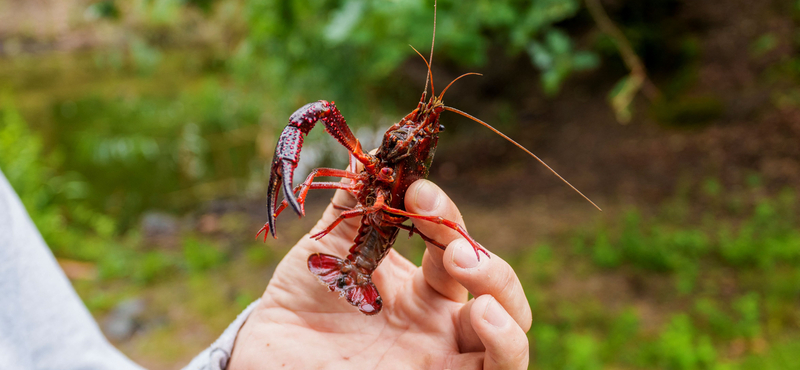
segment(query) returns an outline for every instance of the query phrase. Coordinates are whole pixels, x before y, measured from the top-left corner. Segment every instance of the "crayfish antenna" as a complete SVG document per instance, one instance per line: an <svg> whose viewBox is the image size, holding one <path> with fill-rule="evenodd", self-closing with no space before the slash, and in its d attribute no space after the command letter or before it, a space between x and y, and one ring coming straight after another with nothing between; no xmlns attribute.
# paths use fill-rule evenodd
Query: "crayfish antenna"
<svg viewBox="0 0 800 370"><path fill-rule="evenodd" d="M431 84L431 96L434 97L435 95L433 85L432 77L432 73L430 67L432 63L433 54L435 42L436 28L437 4L437 0L434 0L434 14L433 31L430 58L429 57L430 62L429 64L427 60L426 63L428 66L428 74L426 78L425 88L423 90L425 93L427 90L429 80ZM417 53L422 56L418 51Z"/></svg>
<svg viewBox="0 0 800 370"><path fill-rule="evenodd" d="M480 73L474 72L468 72L456 78L449 84L448 84L437 99L441 101L443 98L445 93L450 87L455 82L463 77L470 75L484 76Z"/></svg>
<svg viewBox="0 0 800 370"><path fill-rule="evenodd" d="M467 113L452 107L446 106L443 109L456 113L481 124L507 140L530 155L538 161L571 188L600 211L602 212L602 209L585 195L576 188L560 175L542 160L526 148L490 125L475 117Z"/></svg>
<svg viewBox="0 0 800 370"><path fill-rule="evenodd" d="M409 45L424 61L427 67L428 71L428 77L432 76L431 66L430 64L420 52L411 45ZM431 87L431 96L435 98L434 87L433 82L431 77L430 81ZM426 85L424 90L423 91L423 95L427 90L428 79L426 77Z"/></svg>

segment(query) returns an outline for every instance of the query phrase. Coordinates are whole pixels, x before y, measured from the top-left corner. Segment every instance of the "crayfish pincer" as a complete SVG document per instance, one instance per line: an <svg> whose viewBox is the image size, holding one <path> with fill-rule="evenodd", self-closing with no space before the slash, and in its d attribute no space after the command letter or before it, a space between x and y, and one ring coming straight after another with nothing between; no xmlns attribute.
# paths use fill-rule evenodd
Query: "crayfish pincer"
<svg viewBox="0 0 800 370"><path fill-rule="evenodd" d="M275 236L275 218L289 205L298 215L303 216L305 197L310 189L341 189L351 194L357 201L356 206L342 211L338 218L325 229L310 237L319 239L331 232L339 223L348 218L361 217L361 223L348 256L343 259L335 256L319 253L312 254L307 261L308 269L332 291L336 291L366 315L378 314L382 307L382 300L370 277L388 253L401 229L417 233L426 241L444 250L445 246L422 234L412 225L403 224L408 219L428 221L443 225L456 231L470 243L478 259L482 253L489 257L488 252L479 244L456 222L435 216L428 216L407 212L404 205L405 192L417 179L427 178L442 127L439 123L440 114L446 110L469 118L489 128L524 150L542 163L535 155L486 123L462 111L443 105L444 94L453 82L465 76L478 73L467 73L455 79L436 97L429 63L420 53L428 68L425 87L416 108L386 131L381 144L374 155L364 151L334 103L322 100L307 104L292 114L278 141L271 167L267 196L268 221L257 233L265 232L264 239L270 233ZM320 168L313 170L301 184L292 189L292 178L297 165L304 138L320 120L327 131L351 153L351 165L347 170ZM351 182L313 182L316 176L347 178ZM282 186L285 199L278 205L278 194ZM355 160L363 165L363 169L357 172ZM430 80L431 98L427 99L427 87Z"/></svg>

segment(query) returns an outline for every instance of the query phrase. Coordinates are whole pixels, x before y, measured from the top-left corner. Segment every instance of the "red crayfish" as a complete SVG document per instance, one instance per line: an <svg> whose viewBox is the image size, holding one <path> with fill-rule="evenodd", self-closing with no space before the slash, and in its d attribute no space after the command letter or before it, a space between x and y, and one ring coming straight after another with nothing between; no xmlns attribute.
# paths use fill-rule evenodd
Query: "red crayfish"
<svg viewBox="0 0 800 370"><path fill-rule="evenodd" d="M272 163L267 195L268 222L258 231L257 237L263 232L275 234L275 218L289 205L298 215L303 216L305 198L309 189L341 189L350 193L358 202L355 207L343 210L337 220L311 238L321 239L346 218L362 217L360 226L349 255L345 258L319 253L312 254L307 261L309 270L332 291L337 291L364 314L375 315L382 309L382 300L370 277L393 245L400 229L418 233L425 240L444 250L445 246L420 233L413 225L403 224L408 218L437 223L457 231L472 245L478 259L482 253L489 257L488 252L479 244L457 223L440 217L415 214L404 210L404 199L406 191L412 183L428 176L440 132L445 128L438 123L442 111L454 112L484 125L513 143L538 160L576 191L582 194L531 152L479 119L457 109L444 105L442 98L449 87L459 78L476 73L467 73L455 79L439 95L435 95L429 62L420 54L428 68L425 88L418 104L414 110L388 129L379 148L374 155L364 151L334 103L322 100L307 104L293 113L279 138ZM323 123L327 132L343 145L351 154L351 165L347 170L320 168L313 170L302 184L293 189L292 180L304 138L319 120ZM351 182L312 182L318 176L347 178ZM278 207L277 200L281 186L286 199ZM360 162L364 169L357 173L354 161ZM431 85L431 98L427 99L428 80Z"/></svg>

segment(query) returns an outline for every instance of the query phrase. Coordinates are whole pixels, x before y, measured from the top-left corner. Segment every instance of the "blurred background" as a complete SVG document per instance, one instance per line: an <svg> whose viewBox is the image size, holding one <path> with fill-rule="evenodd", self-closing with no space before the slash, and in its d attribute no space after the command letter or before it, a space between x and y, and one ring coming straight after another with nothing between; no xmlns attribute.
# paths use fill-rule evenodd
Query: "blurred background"
<svg viewBox="0 0 800 370"><path fill-rule="evenodd" d="M460 80L447 92L446 103L483 119L534 151L605 210L598 212L531 158L476 123L446 112L440 122L446 126L430 176L459 204L471 235L516 267L534 311L532 369L800 369L800 217L797 196L800 183L800 2L793 0L648 0L481 0L469 2L439 0L433 79L439 89L464 72L483 73ZM365 147L376 147L383 131L415 107L425 82L426 66L408 44L428 55L433 25L433 0L0 0L0 167L108 338L132 359L152 369L177 369L212 342L243 307L261 295L279 258L316 222L332 193L313 191L303 220L290 216L279 218L279 240L255 241L254 234L266 220L265 186L276 137L295 108L319 99L334 100ZM297 180L315 166L345 166L348 154L319 128L308 138ZM395 247L412 260L420 261L424 245L420 239L400 240Z"/></svg>

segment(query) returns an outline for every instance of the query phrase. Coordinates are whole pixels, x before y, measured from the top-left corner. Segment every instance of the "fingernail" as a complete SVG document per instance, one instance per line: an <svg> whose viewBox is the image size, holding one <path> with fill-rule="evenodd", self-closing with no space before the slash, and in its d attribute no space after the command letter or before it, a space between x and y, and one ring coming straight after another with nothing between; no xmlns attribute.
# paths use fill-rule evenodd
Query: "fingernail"
<svg viewBox="0 0 800 370"><path fill-rule="evenodd" d="M499 328L505 326L508 320L508 315L496 300L492 296L491 301L487 306L483 316L484 320L485 320L492 325Z"/></svg>
<svg viewBox="0 0 800 370"><path fill-rule="evenodd" d="M423 180L422 184L418 187L416 192L414 201L417 206L420 210L427 211L432 211L438 208L440 201L440 196L437 190L430 181Z"/></svg>
<svg viewBox="0 0 800 370"><path fill-rule="evenodd" d="M455 243L451 243L451 247L455 249L452 255L453 262L458 266L464 269L468 269L476 267L479 263L479 261L471 245L464 239L458 239Z"/></svg>

